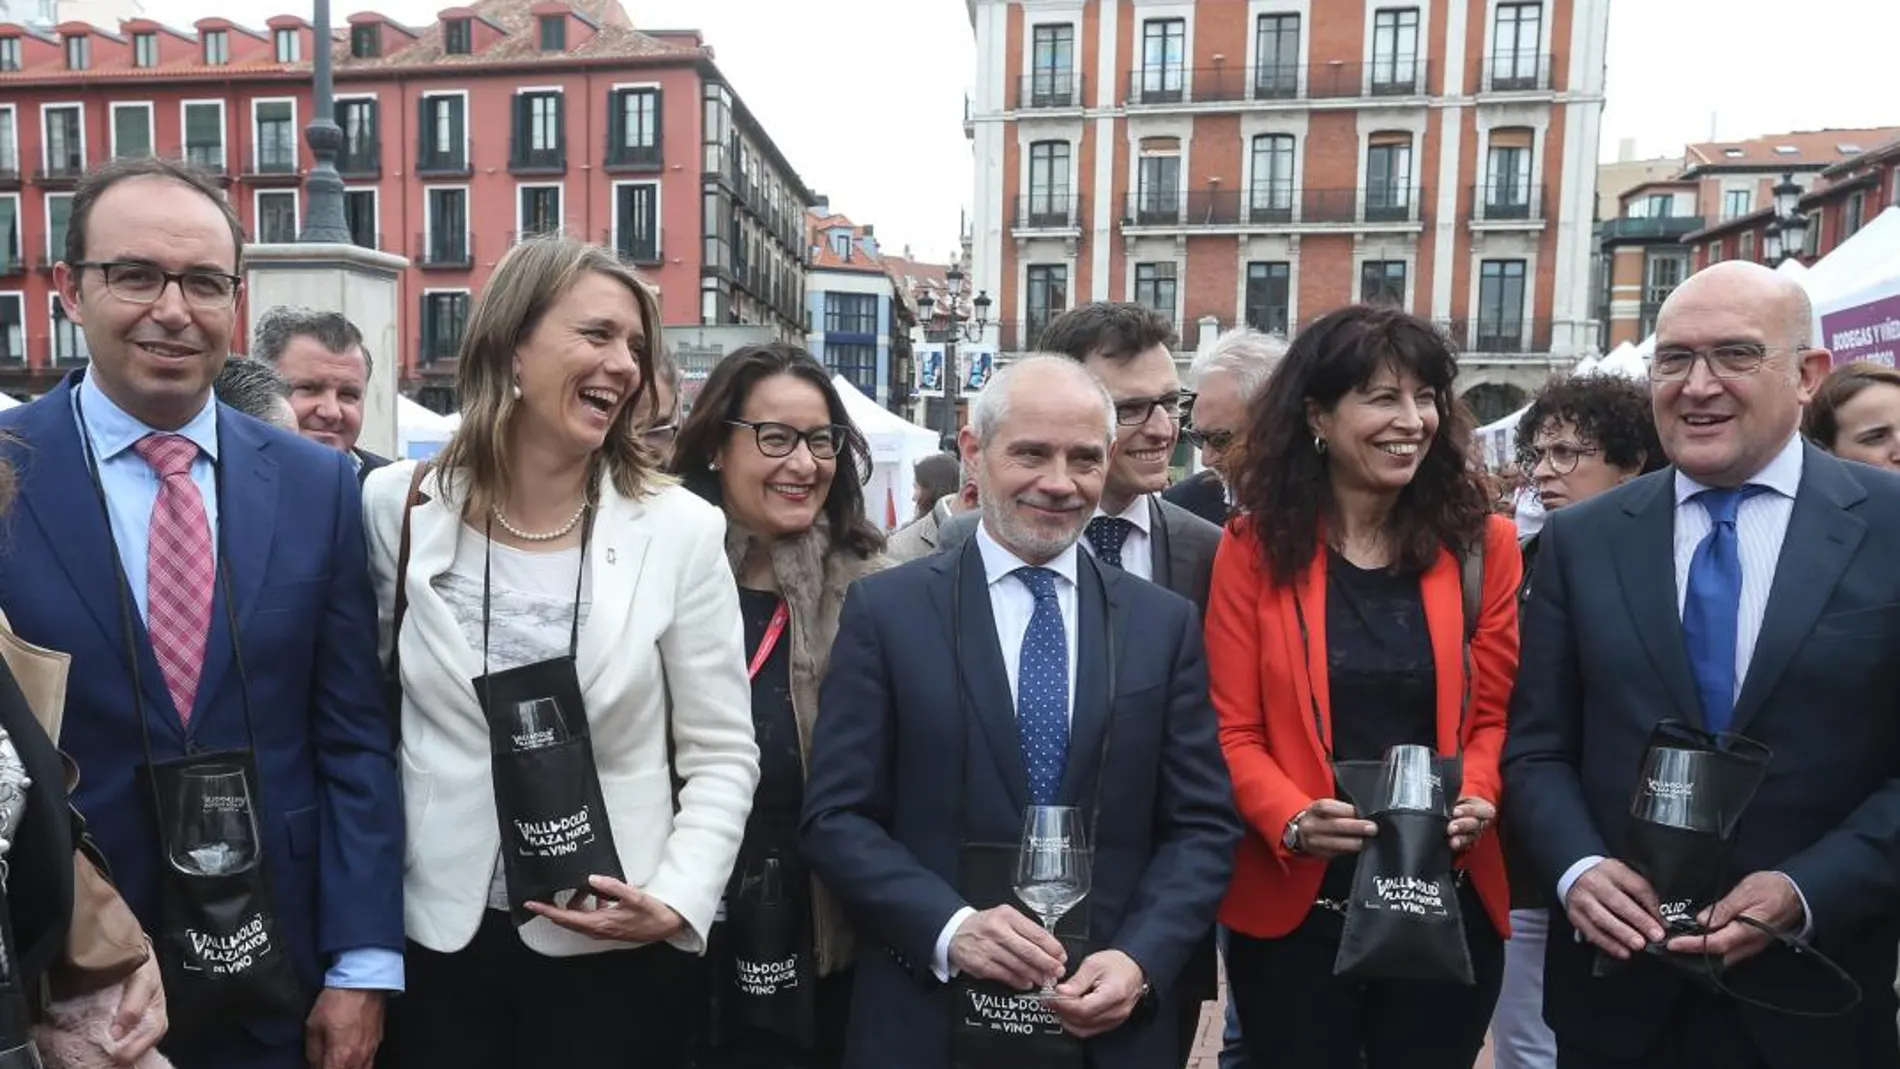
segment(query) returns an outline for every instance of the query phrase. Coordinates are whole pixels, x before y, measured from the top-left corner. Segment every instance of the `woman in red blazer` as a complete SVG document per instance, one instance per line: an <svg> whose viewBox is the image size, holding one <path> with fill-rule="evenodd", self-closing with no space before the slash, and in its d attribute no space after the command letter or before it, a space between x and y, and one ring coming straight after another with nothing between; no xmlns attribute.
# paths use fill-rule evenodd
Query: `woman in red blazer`
<svg viewBox="0 0 1900 1069"><path fill-rule="evenodd" d="M1206 625L1211 687L1239 810L1248 827L1220 918L1229 930L1228 975L1248 1047L1276 1069L1471 1069L1497 997L1509 904L1501 853L1491 826L1497 811L1506 709L1517 661L1515 596L1522 567L1511 523L1489 515L1485 496L1466 468L1471 421L1452 395L1456 358L1430 325L1396 310L1354 305L1317 321L1298 337L1253 408L1238 496L1249 515L1229 528L1217 555ZM1332 976L1354 861L1374 825L1357 817L1335 783L1331 760L1379 759L1391 745L1417 743L1464 758L1463 785L1448 835L1461 872L1460 897L1477 982L1357 981ZM1484 579L1467 680L1460 555L1482 545Z"/></svg>

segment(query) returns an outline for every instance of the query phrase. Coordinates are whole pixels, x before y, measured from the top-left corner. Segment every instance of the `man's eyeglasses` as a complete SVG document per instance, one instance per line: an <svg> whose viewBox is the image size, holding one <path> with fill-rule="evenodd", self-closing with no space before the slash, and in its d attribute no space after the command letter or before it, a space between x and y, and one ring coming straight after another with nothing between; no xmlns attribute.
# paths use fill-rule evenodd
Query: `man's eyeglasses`
<svg viewBox="0 0 1900 1069"><path fill-rule="evenodd" d="M211 311L227 309L233 306L241 281L237 275L203 269L169 273L152 264L120 261L99 262L82 261L72 265L75 269L96 268L101 272L107 291L120 300L138 304L153 304L159 300L167 286L176 283L187 303L197 309Z"/></svg>
<svg viewBox="0 0 1900 1069"><path fill-rule="evenodd" d="M751 421L740 419L727 420L730 425L753 429L758 450L766 457L776 459L792 455L800 441L804 442L814 458L820 460L834 459L847 447L853 433L849 427L842 425L821 426L802 432L788 424L772 421Z"/></svg>
<svg viewBox="0 0 1900 1069"><path fill-rule="evenodd" d="M1600 451L1597 447L1582 448L1563 443L1556 443L1546 448L1528 446L1518 450L1517 459L1519 470L1526 475L1532 474L1541 462L1548 460L1552 471L1559 476L1571 474L1584 456L1597 455Z"/></svg>
<svg viewBox="0 0 1900 1069"><path fill-rule="evenodd" d="M645 443L656 448L663 448L671 443L676 439L679 429L679 424L676 422L648 428L641 432L641 437Z"/></svg>
<svg viewBox="0 0 1900 1069"><path fill-rule="evenodd" d="M1751 375L1760 370L1767 356L1781 348L1751 343L1735 343L1700 350L1683 347L1658 347L1649 365L1649 377L1654 381L1679 381L1689 377L1698 358L1704 359L1713 376L1722 379L1740 379Z"/></svg>
<svg viewBox="0 0 1900 1069"><path fill-rule="evenodd" d="M1124 426L1137 426L1147 423L1157 408L1163 410L1171 420L1179 421L1183 416L1184 395L1176 392L1152 398L1135 398L1117 402L1115 408L1117 424Z"/></svg>
<svg viewBox="0 0 1900 1069"><path fill-rule="evenodd" d="M1190 426L1183 426L1181 436L1195 447L1211 449L1216 452L1224 452L1232 445L1237 433L1231 430L1204 430Z"/></svg>

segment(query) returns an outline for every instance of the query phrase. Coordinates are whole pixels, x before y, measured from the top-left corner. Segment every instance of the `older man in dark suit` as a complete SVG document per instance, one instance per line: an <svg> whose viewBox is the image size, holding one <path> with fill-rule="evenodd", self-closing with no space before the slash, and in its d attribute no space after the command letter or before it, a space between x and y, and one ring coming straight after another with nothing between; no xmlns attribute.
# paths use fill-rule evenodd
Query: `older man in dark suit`
<svg viewBox="0 0 1900 1069"><path fill-rule="evenodd" d="M1075 543L1093 510L1109 460L1112 401L1088 375L1069 362L1041 356L1014 364L988 383L961 445L978 476L984 522L963 546L857 582L846 601L824 688L806 790L803 844L814 868L873 946L858 967L846 1064L851 1069L1043 1066L1087 1059L1102 1069L1180 1069L1181 971L1210 931L1240 831L1208 701L1198 616L1186 600L1077 552ZM996 880L991 843L1013 858L1027 804L1078 806L1095 834L1093 884L1080 908L1076 959L1013 903L1007 869ZM1011 1037L972 1060L969 980L993 981L1019 990L1067 974L1050 1009L1083 1049L1016 1048Z"/></svg>
<svg viewBox="0 0 1900 1069"><path fill-rule="evenodd" d="M1810 304L1798 285L1755 264L1728 261L1690 278L1662 307L1651 374L1658 431L1673 466L1550 516L1543 531L1537 582L1523 620L1523 653L1506 756L1506 812L1557 897L1547 958L1545 1015L1557 1035L1563 1069L1889 1069L1900 1064L1893 991L1900 906L1900 658L1900 478L1807 447L1797 433L1802 408L1827 371L1829 354L1812 346ZM1622 860L1630 801L1651 728L1664 718L1747 735L1774 750L1766 778L1736 831L1725 893L1704 918L1712 934L1670 938L1669 951L1726 960L1728 987L1770 1004L1812 1007L1825 1000L1824 975L1741 917L1779 933L1806 936L1860 984L1863 1001L1847 1016L1826 1020L1771 1012L1696 983L1641 950L1665 935L1656 890ZM1608 976L1593 975L1598 953L1630 963Z"/></svg>

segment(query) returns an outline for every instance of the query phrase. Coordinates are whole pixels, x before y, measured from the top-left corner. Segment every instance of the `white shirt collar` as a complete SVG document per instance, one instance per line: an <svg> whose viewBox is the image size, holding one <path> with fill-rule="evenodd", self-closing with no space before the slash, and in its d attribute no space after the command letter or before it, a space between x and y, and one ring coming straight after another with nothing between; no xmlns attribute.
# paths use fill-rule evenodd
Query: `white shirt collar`
<svg viewBox="0 0 1900 1069"><path fill-rule="evenodd" d="M1777 455L1757 474L1747 480L1745 484L1760 486L1792 499L1796 496L1804 465L1804 447L1802 435L1795 433ZM1675 473L1675 503L1680 506L1699 493L1710 488L1677 469Z"/></svg>
<svg viewBox="0 0 1900 1069"><path fill-rule="evenodd" d="M1145 535L1150 533L1151 516L1150 499L1152 495L1142 494L1135 497L1130 503L1117 517L1129 521L1135 528ZM1110 516L1098 505L1093 517Z"/></svg>
<svg viewBox="0 0 1900 1069"><path fill-rule="evenodd" d="M984 564L988 585L992 587L1008 578L1018 569L1032 566L996 540L989 532L985 523L979 520L976 533L978 548ZM1076 584L1078 568L1077 547L1072 543L1057 557L1041 566L1055 572L1072 586Z"/></svg>

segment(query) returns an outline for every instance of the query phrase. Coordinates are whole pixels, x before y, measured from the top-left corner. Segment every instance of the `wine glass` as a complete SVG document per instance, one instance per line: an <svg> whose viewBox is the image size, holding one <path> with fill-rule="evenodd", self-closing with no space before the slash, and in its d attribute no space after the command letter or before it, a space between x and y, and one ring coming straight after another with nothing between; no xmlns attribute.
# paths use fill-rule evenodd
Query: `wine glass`
<svg viewBox="0 0 1900 1069"><path fill-rule="evenodd" d="M246 871L257 865L258 835L253 801L244 771L237 765L209 765L181 771L177 805L177 831L171 847L171 863L185 873L203 876L228 876Z"/></svg>
<svg viewBox="0 0 1900 1069"><path fill-rule="evenodd" d="M1644 769L1631 805L1631 816L1657 825L1685 831L1720 834L1722 828L1717 800L1719 795L1710 782L1711 754L1707 751L1654 745L1645 756Z"/></svg>
<svg viewBox="0 0 1900 1069"><path fill-rule="evenodd" d="M558 701L550 696L536 699L516 702L514 706L514 722L512 728L512 741L516 751L528 751L546 748L565 742L569 737L565 720Z"/></svg>
<svg viewBox="0 0 1900 1069"><path fill-rule="evenodd" d="M1038 916L1046 930L1053 936L1058 921L1086 897L1091 887L1091 854L1079 809L1071 806L1027 806L1013 889L1018 898ZM1045 982L1039 994L1045 999L1057 997L1053 982Z"/></svg>

